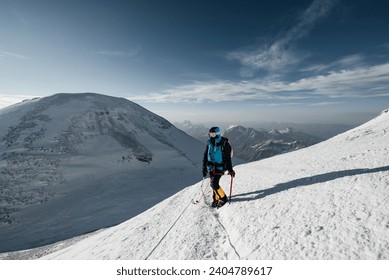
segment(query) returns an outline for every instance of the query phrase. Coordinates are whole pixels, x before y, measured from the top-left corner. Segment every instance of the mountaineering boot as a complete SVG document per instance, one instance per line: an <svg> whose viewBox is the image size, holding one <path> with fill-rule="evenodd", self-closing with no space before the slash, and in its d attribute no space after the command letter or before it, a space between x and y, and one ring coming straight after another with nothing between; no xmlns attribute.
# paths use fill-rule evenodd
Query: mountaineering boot
<svg viewBox="0 0 389 280"><path fill-rule="evenodd" d="M218 204L219 197L218 197L216 192L215 191L214 189L213 191L213 197L212 195L213 200L211 204L212 209L213 208L216 208Z"/></svg>
<svg viewBox="0 0 389 280"><path fill-rule="evenodd" d="M219 208L224 205L227 201L228 200L226 195L221 187L220 186L216 189L213 189L213 201L211 205L211 207L215 208L215 207Z"/></svg>
<svg viewBox="0 0 389 280"><path fill-rule="evenodd" d="M224 199L222 198L227 195L225 193L222 188L222 187L219 186L217 189L213 189L213 199L217 201L221 199Z"/></svg>
<svg viewBox="0 0 389 280"><path fill-rule="evenodd" d="M223 197L218 201L217 208L219 208L225 205L228 200L228 198L226 195Z"/></svg>

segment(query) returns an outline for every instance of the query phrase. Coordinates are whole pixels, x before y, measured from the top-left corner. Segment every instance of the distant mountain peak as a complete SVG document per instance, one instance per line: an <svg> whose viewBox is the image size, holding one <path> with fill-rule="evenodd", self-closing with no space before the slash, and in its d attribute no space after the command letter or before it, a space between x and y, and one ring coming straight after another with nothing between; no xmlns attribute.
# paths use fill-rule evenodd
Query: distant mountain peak
<svg viewBox="0 0 389 280"><path fill-rule="evenodd" d="M283 134L288 133L293 133L298 132L292 127L287 127L286 129L278 131L281 133L285 133Z"/></svg>
<svg viewBox="0 0 389 280"><path fill-rule="evenodd" d="M230 125L226 130L227 132L227 130L231 130L236 128L240 126L236 124L232 124L234 125Z"/></svg>
<svg viewBox="0 0 389 280"><path fill-rule="evenodd" d="M320 142L320 139L300 132L290 127L283 130L274 129L269 132L262 130L259 131L252 128L247 128L237 125L229 127L224 133L224 136L230 139L230 141L233 145L235 156L246 161L253 161L273 156L295 150L307 147Z"/></svg>

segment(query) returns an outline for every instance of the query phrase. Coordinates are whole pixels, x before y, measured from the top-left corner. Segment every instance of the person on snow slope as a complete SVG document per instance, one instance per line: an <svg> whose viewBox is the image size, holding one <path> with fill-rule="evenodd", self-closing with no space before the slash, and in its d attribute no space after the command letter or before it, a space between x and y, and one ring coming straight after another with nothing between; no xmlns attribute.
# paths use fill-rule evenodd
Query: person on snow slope
<svg viewBox="0 0 389 280"><path fill-rule="evenodd" d="M209 131L209 137L204 154L203 161L203 177L207 177L208 172L210 177L210 184L213 190L213 198L212 207L220 207L224 205L228 200L228 198L221 186L219 184L220 179L227 169L229 174L233 177L236 175L232 167L231 157L231 153L232 149L229 143L227 138L221 136L221 131L219 127L212 127Z"/></svg>

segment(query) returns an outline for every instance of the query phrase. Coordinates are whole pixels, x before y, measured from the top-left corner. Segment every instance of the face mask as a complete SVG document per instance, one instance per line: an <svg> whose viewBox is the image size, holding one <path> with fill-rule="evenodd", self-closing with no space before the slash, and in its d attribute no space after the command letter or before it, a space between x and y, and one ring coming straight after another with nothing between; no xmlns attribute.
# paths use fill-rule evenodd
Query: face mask
<svg viewBox="0 0 389 280"><path fill-rule="evenodd" d="M210 138L215 138L221 133L214 132L210 132L209 135Z"/></svg>

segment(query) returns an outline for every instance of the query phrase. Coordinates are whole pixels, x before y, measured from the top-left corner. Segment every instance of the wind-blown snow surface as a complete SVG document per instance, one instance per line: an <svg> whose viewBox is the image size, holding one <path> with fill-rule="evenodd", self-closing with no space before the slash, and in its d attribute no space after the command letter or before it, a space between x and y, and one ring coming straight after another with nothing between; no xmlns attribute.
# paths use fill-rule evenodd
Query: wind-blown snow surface
<svg viewBox="0 0 389 280"><path fill-rule="evenodd" d="M208 186L204 186L205 198L201 198L201 183L190 186L139 215L119 225L98 232L79 241L66 241L55 245L65 247L59 250L47 248L41 250L18 252L25 258L32 258L53 252L43 257L47 259L389 259L389 114L387 110L378 117L359 127L314 146L279 156L235 167L236 177L234 181L232 203L218 210L212 209L203 202L210 202L210 191ZM228 192L229 177L224 176L221 183ZM202 200L196 205L191 203L192 198Z"/></svg>
<svg viewBox="0 0 389 280"><path fill-rule="evenodd" d="M164 119L125 99L90 93L82 94L58 94L48 97L28 101L0 110L0 252L25 249L51 243L122 222L144 211L190 184L196 182L201 175L200 166L204 145L176 128Z"/></svg>

